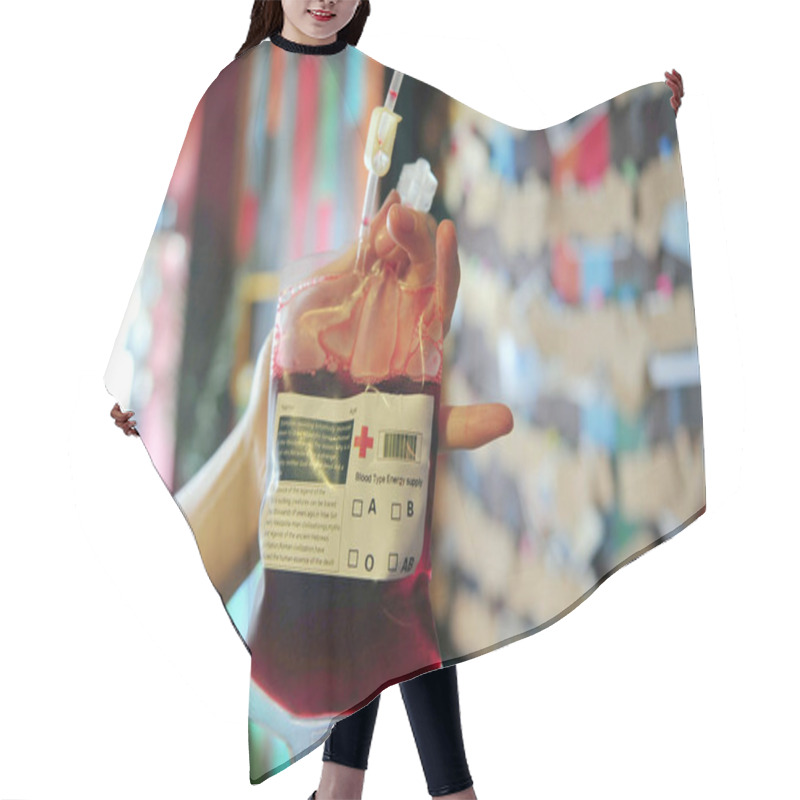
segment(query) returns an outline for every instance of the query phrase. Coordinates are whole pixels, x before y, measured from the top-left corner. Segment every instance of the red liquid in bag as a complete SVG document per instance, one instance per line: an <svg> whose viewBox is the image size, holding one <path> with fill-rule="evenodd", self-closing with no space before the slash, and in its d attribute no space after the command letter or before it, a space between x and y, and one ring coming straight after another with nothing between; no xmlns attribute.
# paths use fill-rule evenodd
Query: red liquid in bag
<svg viewBox="0 0 800 800"><path fill-rule="evenodd" d="M263 568L248 640L252 656L252 679L275 701L297 716L337 715L363 706L388 684L441 666L441 657L429 597L431 571L430 542L440 396L440 381L417 381L402 375L370 385L370 389L393 394L427 394L434 398L434 407L422 553L414 571L404 578L375 580ZM321 369L312 374L287 373L275 378L279 392L291 392L318 397L343 398L361 394L366 388L345 374Z"/></svg>

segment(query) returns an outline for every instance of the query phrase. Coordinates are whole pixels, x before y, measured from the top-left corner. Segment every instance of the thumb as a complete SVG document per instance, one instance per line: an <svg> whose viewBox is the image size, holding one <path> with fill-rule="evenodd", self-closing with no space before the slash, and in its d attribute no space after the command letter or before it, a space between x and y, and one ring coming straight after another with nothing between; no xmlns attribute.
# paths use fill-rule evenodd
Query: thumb
<svg viewBox="0 0 800 800"><path fill-rule="evenodd" d="M430 235L425 216L415 210L398 203L391 206L387 219L389 232L395 242L407 252L411 262L427 262L435 257L434 242Z"/></svg>

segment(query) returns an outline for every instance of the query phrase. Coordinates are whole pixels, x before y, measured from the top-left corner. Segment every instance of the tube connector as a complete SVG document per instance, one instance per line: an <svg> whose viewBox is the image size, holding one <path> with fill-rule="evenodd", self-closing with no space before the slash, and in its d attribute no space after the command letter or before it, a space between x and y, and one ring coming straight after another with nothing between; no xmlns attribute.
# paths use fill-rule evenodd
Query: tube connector
<svg viewBox="0 0 800 800"><path fill-rule="evenodd" d="M438 186L438 182L432 171L429 162L420 156L415 163L406 163L402 168L397 188L404 205L426 213L430 210Z"/></svg>
<svg viewBox="0 0 800 800"><path fill-rule="evenodd" d="M385 176L391 165L391 158L398 124L403 118L385 107L375 107L372 112L364 156L364 163L368 170L380 177Z"/></svg>

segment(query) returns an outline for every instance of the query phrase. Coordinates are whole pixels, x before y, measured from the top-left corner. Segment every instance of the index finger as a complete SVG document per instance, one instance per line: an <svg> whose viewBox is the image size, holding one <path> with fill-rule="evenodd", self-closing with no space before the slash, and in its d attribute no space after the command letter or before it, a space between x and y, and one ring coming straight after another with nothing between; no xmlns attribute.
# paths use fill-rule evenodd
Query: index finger
<svg viewBox="0 0 800 800"><path fill-rule="evenodd" d="M456 227L452 220L447 219L442 221L438 226L436 235L437 279L437 290L439 294L441 305L443 329L443 338L448 334L455 307L460 281L460 263L458 255Z"/></svg>

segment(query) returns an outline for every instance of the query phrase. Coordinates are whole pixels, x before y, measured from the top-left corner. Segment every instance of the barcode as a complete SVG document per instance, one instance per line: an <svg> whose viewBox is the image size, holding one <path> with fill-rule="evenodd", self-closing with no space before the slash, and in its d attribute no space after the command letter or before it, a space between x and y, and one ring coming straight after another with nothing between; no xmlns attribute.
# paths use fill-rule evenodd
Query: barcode
<svg viewBox="0 0 800 800"><path fill-rule="evenodd" d="M417 447L418 435L413 433L385 433L383 445L383 458L403 460L406 461L415 461L417 457Z"/></svg>

